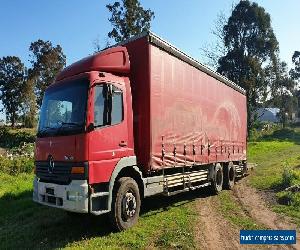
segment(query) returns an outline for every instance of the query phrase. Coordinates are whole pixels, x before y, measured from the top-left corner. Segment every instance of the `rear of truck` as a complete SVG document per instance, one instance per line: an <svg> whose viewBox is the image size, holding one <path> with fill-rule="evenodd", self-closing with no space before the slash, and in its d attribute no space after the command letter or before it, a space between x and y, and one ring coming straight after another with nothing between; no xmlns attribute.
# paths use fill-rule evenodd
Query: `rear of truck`
<svg viewBox="0 0 300 250"><path fill-rule="evenodd" d="M189 190L209 186L214 193L218 193L224 188L232 188L237 178L244 176L247 169L246 162L246 151L247 147L246 140L247 116L245 91L232 82L213 72L178 50L174 49L168 44L154 37L150 49L150 112L151 120L150 164L152 173L159 173L164 176L164 193L170 195Z"/></svg>

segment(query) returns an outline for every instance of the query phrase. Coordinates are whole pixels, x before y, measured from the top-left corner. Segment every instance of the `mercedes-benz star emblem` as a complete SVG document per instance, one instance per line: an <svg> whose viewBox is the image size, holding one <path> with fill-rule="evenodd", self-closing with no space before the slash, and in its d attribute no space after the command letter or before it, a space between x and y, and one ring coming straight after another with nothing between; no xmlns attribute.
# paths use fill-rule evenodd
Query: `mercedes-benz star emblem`
<svg viewBox="0 0 300 250"><path fill-rule="evenodd" d="M48 158L48 171L51 175L53 173L54 167L55 163L54 165L54 160L52 155L49 155Z"/></svg>

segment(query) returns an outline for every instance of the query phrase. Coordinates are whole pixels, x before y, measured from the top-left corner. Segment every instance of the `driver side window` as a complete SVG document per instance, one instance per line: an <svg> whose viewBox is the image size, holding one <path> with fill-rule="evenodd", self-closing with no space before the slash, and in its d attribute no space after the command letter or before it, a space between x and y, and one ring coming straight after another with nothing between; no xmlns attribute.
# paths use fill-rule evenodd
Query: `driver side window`
<svg viewBox="0 0 300 250"><path fill-rule="evenodd" d="M122 90L118 89L118 88L111 84L104 84L95 86L94 109L94 127L98 127L110 125L114 125L122 122L124 114L123 113L123 95Z"/></svg>

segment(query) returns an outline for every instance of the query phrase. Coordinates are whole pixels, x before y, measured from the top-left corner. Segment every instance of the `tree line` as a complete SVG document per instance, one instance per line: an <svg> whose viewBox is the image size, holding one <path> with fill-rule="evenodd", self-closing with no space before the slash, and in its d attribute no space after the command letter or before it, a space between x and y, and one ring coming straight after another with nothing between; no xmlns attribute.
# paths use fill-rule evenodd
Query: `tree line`
<svg viewBox="0 0 300 250"><path fill-rule="evenodd" d="M217 71L236 83L247 91L248 131L254 126L258 119L257 110L261 107L276 107L280 108L279 117L284 125L292 113L298 110L300 94L296 87L300 79L300 51L295 51L292 58L293 68L289 71L286 63L280 60L279 53L279 44L271 24L271 18L264 8L255 3L248 0L244 0L239 2L233 7L229 17L222 16L217 24L215 34L219 40L215 46L206 50L206 55L213 63ZM7 118L13 127L17 119L22 118L26 126L33 126L37 111L40 107L43 95L47 86L53 82L57 73L65 66L66 58L60 46L53 46L50 41L37 40L29 46L31 68L27 69L18 57L13 56L3 57L0 61L0 79L1 97L6 113ZM115 42L121 42L151 28L151 21L155 18L154 13L151 9L144 9L138 0L120 0L105 6L112 16L108 19L112 26L112 30L106 35ZM101 50L98 45L96 51Z"/></svg>
<svg viewBox="0 0 300 250"><path fill-rule="evenodd" d="M219 72L245 89L247 93L248 131L256 125L258 118L257 109L265 107L274 107L279 108L279 118L284 126L291 117L292 113L298 113L300 102L298 102L299 94L300 93L297 89L300 77L300 52L295 50L292 60L295 67L289 71L286 62L281 61L279 55L279 44L274 31L271 25L271 18L264 8L253 2L247 0L243 0L236 4L232 9L230 16L227 18L221 15L218 20L213 34L217 37L217 43L213 46L203 49L205 55L208 59L211 65Z"/></svg>
<svg viewBox="0 0 300 250"><path fill-rule="evenodd" d="M18 121L26 127L32 127L36 126L37 118L37 113L41 106L44 93L47 87L55 81L55 76L66 66L66 57L61 46L52 44L51 41L45 41L40 39L31 43L29 47L30 67L26 68L24 64L18 56L7 56L0 58L0 96L4 109L7 120L13 128ZM108 37L116 42L119 42L132 36L150 29L150 24L155 14L149 9L144 9L138 0L124 0L113 3L105 6L111 14L109 21L112 25L113 29L108 33Z"/></svg>
<svg viewBox="0 0 300 250"><path fill-rule="evenodd" d="M34 127L36 124L36 114L41 105L43 96L46 88L52 83L53 83L56 75L62 70L66 63L66 57L64 54L60 45L53 46L51 42L38 39L37 41L31 43L29 47L30 67L26 68L24 64L18 56L6 56L0 59L0 97L5 110L6 120L10 122L13 128L17 122L23 123L27 127Z"/></svg>

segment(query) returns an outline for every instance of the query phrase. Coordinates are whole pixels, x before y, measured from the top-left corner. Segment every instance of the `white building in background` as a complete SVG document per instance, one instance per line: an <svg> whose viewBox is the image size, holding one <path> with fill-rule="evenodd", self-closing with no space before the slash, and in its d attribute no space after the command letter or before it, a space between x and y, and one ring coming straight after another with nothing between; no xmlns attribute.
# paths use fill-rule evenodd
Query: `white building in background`
<svg viewBox="0 0 300 250"><path fill-rule="evenodd" d="M257 110L258 118L259 121L264 122L272 122L276 123L279 122L279 119L277 115L279 113L280 109L278 108L261 108Z"/></svg>

